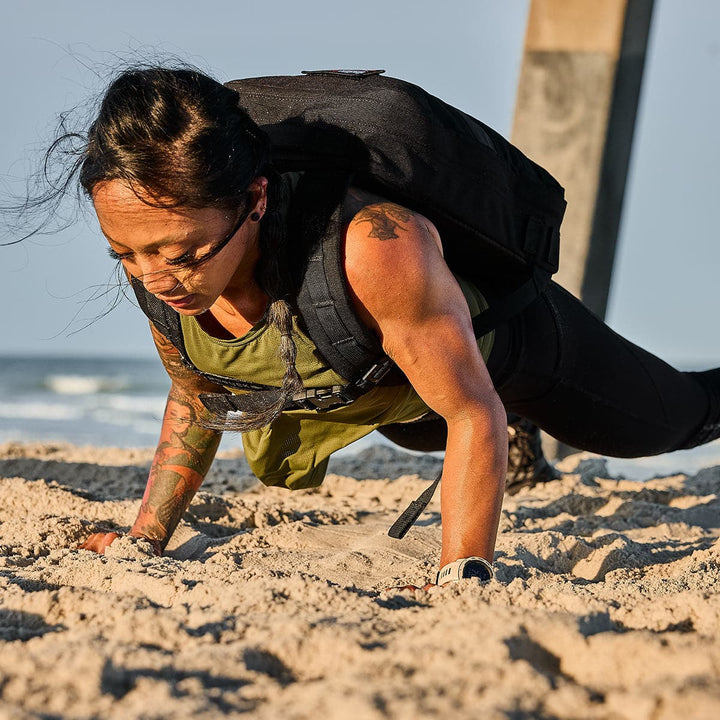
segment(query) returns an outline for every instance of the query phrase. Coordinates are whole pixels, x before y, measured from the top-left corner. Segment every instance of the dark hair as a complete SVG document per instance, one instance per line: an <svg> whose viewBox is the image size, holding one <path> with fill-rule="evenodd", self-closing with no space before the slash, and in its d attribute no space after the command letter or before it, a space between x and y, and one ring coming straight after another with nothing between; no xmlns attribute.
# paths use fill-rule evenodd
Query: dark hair
<svg viewBox="0 0 720 720"><path fill-rule="evenodd" d="M268 159L268 140L238 103L238 93L195 70L181 69L149 68L124 72L114 80L104 95L97 117L90 127L80 173L80 183L89 196L99 182L118 179L151 196L153 202L163 206L205 207L216 206L235 210L245 199L248 185L264 168Z"/></svg>
<svg viewBox="0 0 720 720"><path fill-rule="evenodd" d="M249 184L260 174L268 178L268 203L260 228L260 259L256 278L271 300L265 316L281 333L280 355L286 369L279 398L273 405L256 413L245 413L239 418L214 417L207 422L208 427L245 431L268 425L280 414L287 398L303 387L295 366L296 348L292 337L291 284L286 254L284 209L287 202L284 185L269 164L269 141L240 105L237 93L193 68L148 67L123 70L110 84L86 136L66 129L64 116L59 126L62 132L46 153L44 167L45 195L36 199L35 205L48 204L55 208L77 174L82 190L91 198L94 188L103 181L122 180L130 186L142 201L157 207L216 207L234 211L247 208ZM56 156L71 156L75 161L69 170L66 162L59 181L48 175Z"/></svg>

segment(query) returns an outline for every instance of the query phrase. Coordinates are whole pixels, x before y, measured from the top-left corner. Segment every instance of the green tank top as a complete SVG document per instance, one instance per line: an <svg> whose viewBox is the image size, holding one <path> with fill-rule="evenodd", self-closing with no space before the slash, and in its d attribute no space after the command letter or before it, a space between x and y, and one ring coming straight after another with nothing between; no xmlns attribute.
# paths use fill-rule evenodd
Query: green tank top
<svg viewBox="0 0 720 720"><path fill-rule="evenodd" d="M382 425L414 421L430 411L409 383L397 386L377 386L349 405L331 410L293 410L283 412L270 426L243 434L243 445L247 461L255 475L266 485L299 489L319 486L323 481L331 454L368 434ZM181 325L187 352L193 363L202 371L274 386L281 385L285 370L278 354L280 336L277 328L262 321L241 337L229 340L215 338L205 332L194 317L181 316ZM314 344L293 318L293 325L297 354L296 367L307 389L346 383L321 357ZM456 276L473 317L488 306L481 293L470 283ZM477 341L482 355L487 361L494 339L494 331Z"/></svg>

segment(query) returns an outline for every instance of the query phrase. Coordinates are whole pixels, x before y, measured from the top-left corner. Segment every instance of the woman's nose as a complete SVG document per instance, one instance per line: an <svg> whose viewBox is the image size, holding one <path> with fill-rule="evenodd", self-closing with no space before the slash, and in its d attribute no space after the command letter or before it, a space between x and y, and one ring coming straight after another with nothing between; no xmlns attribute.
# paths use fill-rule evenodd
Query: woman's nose
<svg viewBox="0 0 720 720"><path fill-rule="evenodd" d="M171 292L180 284L177 278L169 270L165 269L160 270L156 267L152 267L153 263L143 263L141 266L141 272L140 279L147 290L153 294L160 295Z"/></svg>

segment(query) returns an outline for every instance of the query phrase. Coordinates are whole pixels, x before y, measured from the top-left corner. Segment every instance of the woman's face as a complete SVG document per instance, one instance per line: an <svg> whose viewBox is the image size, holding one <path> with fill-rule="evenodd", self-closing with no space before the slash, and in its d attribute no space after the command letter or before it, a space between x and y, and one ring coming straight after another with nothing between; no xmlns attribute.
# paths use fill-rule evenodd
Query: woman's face
<svg viewBox="0 0 720 720"><path fill-rule="evenodd" d="M93 203L102 231L109 243L111 256L120 260L128 273L141 280L147 290L184 315L197 315L209 309L222 294L238 292L252 280L259 254L258 245L259 224L248 219L238 228L237 224L242 215L258 212L262 216L265 204L267 180L258 177L250 186L250 206L230 212L215 208L158 208L143 202L127 184L118 179L98 184L93 193ZM212 254L224 240L229 240L222 249ZM204 262L197 262L207 255L211 256Z"/></svg>

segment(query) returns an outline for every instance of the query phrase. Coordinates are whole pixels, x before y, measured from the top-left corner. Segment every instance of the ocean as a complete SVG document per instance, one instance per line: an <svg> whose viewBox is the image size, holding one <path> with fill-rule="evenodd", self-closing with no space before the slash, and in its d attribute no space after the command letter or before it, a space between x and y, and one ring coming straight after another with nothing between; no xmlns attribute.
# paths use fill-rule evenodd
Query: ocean
<svg viewBox="0 0 720 720"><path fill-rule="evenodd" d="M2 356L0 360L0 442L17 441L61 441L82 445L126 447L153 447L157 441L169 385L169 380L159 359L122 359L73 357ZM225 448L241 446L240 438L229 435L222 440Z"/></svg>
<svg viewBox="0 0 720 720"><path fill-rule="evenodd" d="M154 447L157 441L170 381L158 359L125 359L70 357L0 356L0 443L14 441L29 442L42 441L117 447ZM641 479L680 472L692 473L703 467L720 464L720 440L709 445L655 457L636 459L608 459L609 474ZM379 433L373 433L341 452L356 452L375 443L390 445ZM220 449L233 449L243 447L238 433L225 433Z"/></svg>

